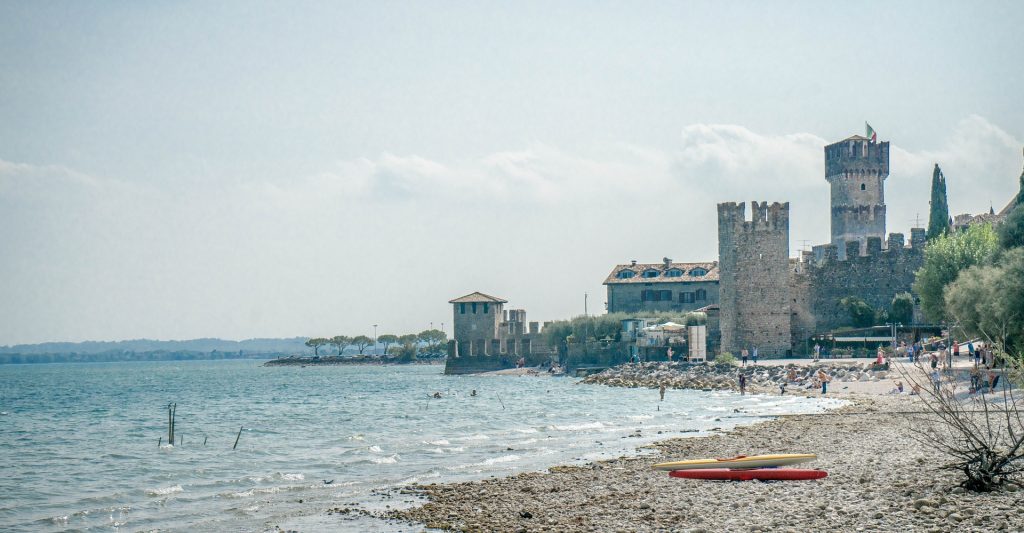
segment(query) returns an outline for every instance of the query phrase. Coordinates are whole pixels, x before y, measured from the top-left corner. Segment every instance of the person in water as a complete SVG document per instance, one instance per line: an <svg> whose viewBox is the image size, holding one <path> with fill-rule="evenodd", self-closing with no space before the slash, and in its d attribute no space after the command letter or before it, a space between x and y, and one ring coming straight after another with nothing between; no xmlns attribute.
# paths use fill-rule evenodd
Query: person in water
<svg viewBox="0 0 1024 533"><path fill-rule="evenodd" d="M663 383L661 383L659 388L660 400L661 401L665 400L664 399L665 394L666 390L666 385Z"/></svg>
<svg viewBox="0 0 1024 533"><path fill-rule="evenodd" d="M741 394L741 395L745 395L746 384L747 380L745 375L741 373L739 377L739 386Z"/></svg>

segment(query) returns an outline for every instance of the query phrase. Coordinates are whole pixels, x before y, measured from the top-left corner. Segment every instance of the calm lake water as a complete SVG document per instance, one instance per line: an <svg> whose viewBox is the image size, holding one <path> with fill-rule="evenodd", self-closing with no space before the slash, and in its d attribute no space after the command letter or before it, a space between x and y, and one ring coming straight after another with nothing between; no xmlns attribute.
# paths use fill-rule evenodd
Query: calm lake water
<svg viewBox="0 0 1024 533"><path fill-rule="evenodd" d="M342 521L323 512L334 505L380 505L373 491L412 483L475 479L633 453L639 445L656 440L751 422L753 418L733 418L735 408L751 414L817 412L840 403L835 400L739 395L723 392L669 391L661 404L656 390L579 385L571 378L444 376L440 366L261 367L259 360L0 366L0 531L145 530L262 531L279 526L305 529L390 529L385 523ZM177 403L176 433L185 443L166 447L168 401ZM240 426L244 428L236 450L231 450Z"/></svg>

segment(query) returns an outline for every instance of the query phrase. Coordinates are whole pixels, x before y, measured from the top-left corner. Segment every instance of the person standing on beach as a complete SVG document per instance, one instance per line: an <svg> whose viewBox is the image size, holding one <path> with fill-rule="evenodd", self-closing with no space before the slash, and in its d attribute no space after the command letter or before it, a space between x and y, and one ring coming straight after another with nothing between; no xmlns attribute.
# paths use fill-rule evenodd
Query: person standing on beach
<svg viewBox="0 0 1024 533"><path fill-rule="evenodd" d="M827 393L827 385L830 379L828 375L824 371L823 369L819 369L817 376L821 383L822 388L821 393L823 395Z"/></svg>
<svg viewBox="0 0 1024 533"><path fill-rule="evenodd" d="M746 375L741 373L739 377L739 386L741 394L741 395L745 395L746 383Z"/></svg>
<svg viewBox="0 0 1024 533"><path fill-rule="evenodd" d="M937 354L933 351L930 356L930 365L933 370L937 368L938 362L939 359Z"/></svg>
<svg viewBox="0 0 1024 533"><path fill-rule="evenodd" d="M940 392L940 375L937 369L933 369L931 375L935 392L938 395Z"/></svg>
<svg viewBox="0 0 1024 533"><path fill-rule="evenodd" d="M748 358L748 352L746 348L742 348L744 349L741 349L741 356L742 366L746 366Z"/></svg>
<svg viewBox="0 0 1024 533"><path fill-rule="evenodd" d="M820 344L816 343L814 346L814 362L817 362L820 358L821 348Z"/></svg>
<svg viewBox="0 0 1024 533"><path fill-rule="evenodd" d="M665 394L666 390L666 386L663 381L660 385L659 389L660 401L663 401L664 399Z"/></svg>
<svg viewBox="0 0 1024 533"><path fill-rule="evenodd" d="M752 361L755 366L757 364L758 356L758 348L754 345L752 352Z"/></svg>

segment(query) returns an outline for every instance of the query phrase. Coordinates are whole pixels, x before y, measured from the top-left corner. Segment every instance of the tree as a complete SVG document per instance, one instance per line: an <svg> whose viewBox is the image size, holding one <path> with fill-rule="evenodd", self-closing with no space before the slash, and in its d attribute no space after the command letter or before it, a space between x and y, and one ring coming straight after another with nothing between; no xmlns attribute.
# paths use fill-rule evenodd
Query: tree
<svg viewBox="0 0 1024 533"><path fill-rule="evenodd" d="M945 179L939 166L935 164L932 181L930 207L929 223L926 236L930 240L949 233L950 227L950 218L947 200Z"/></svg>
<svg viewBox="0 0 1024 533"><path fill-rule="evenodd" d="M425 346L420 351L432 357L441 357L445 352L445 344L447 340L447 335L442 331L435 329L421 331L417 336L417 340Z"/></svg>
<svg viewBox="0 0 1024 533"><path fill-rule="evenodd" d="M1000 225L998 233L999 243L1002 248L1007 249L1018 247L1024 247L1024 206L1020 205L1016 205L1006 217Z"/></svg>
<svg viewBox="0 0 1024 533"><path fill-rule="evenodd" d="M996 254L998 247L995 233L990 224L970 225L965 231L940 236L929 241L925 249L924 264L916 273L913 291L920 296L922 310L928 319L934 322L943 322L947 317L945 311L944 290L946 286L956 280L960 272L972 266L986 264Z"/></svg>
<svg viewBox="0 0 1024 533"><path fill-rule="evenodd" d="M399 340L398 336L391 334L384 334L377 337L379 343L383 344L383 350L384 354L388 354L388 347L392 344L396 344Z"/></svg>
<svg viewBox="0 0 1024 533"><path fill-rule="evenodd" d="M365 348L373 344L373 339L370 338L364 335L360 335L351 339L352 344L357 348L359 354L362 355L364 352Z"/></svg>
<svg viewBox="0 0 1024 533"><path fill-rule="evenodd" d="M895 295L891 303L889 316L892 322L910 325L913 320L913 313L914 303L913 296L907 292L902 292Z"/></svg>
<svg viewBox="0 0 1024 533"><path fill-rule="evenodd" d="M328 340L330 344L336 347L339 356L341 356L346 348L352 343L352 339L350 337L342 335L338 335L340 336L335 336Z"/></svg>
<svg viewBox="0 0 1024 533"><path fill-rule="evenodd" d="M876 317L875 309L873 308L863 300L856 297L850 296L840 299L840 306L847 310L850 316L852 325L859 328L868 327L875 325Z"/></svg>
<svg viewBox="0 0 1024 533"><path fill-rule="evenodd" d="M1002 348L1006 352L1019 356L1024 355L1024 248L1019 247L1005 252L997 264L976 266L962 271L955 281L947 286L944 293L946 313L967 336L982 338Z"/></svg>
<svg viewBox="0 0 1024 533"><path fill-rule="evenodd" d="M414 334L407 334L399 337L398 341L399 346L393 350L400 361L405 362L410 362L416 359L419 340L418 336Z"/></svg>
<svg viewBox="0 0 1024 533"><path fill-rule="evenodd" d="M328 340L324 338L310 338L304 343L308 347L312 347L314 350L314 356L319 356L318 351L319 347L328 344Z"/></svg>

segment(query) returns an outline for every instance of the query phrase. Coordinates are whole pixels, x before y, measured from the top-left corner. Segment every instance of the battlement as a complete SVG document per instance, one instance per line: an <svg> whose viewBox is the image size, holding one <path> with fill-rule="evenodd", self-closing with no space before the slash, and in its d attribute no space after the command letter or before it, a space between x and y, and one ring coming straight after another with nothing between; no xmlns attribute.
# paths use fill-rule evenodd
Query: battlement
<svg viewBox="0 0 1024 533"><path fill-rule="evenodd" d="M854 136L847 139L825 146L825 156L826 178L830 180L842 178L859 179L871 176L885 178L889 173L889 142L881 142L875 143L864 137Z"/></svg>
<svg viewBox="0 0 1024 533"><path fill-rule="evenodd" d="M905 236L901 233L891 233L888 237L885 248L882 246L883 242L880 237L868 237L862 247L861 241L849 241L844 243L844 249L845 255L839 253L839 247L834 244L817 245L812 248L812 252L804 255L803 260L811 266L822 267L830 263L844 263L856 261L871 261L880 257L893 257L908 253L923 254L925 242L923 238L918 241L912 240L909 246L905 243ZM920 230L923 236L924 229L915 228L911 231Z"/></svg>
<svg viewBox="0 0 1024 533"><path fill-rule="evenodd" d="M788 231L789 223L789 203L770 202L763 202L751 201L751 220L746 220L746 202L728 202L718 204L718 217L720 231L725 228L729 228L735 231Z"/></svg>

